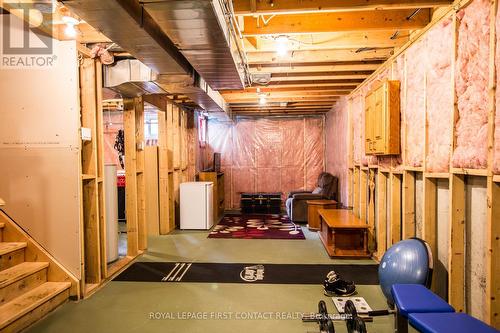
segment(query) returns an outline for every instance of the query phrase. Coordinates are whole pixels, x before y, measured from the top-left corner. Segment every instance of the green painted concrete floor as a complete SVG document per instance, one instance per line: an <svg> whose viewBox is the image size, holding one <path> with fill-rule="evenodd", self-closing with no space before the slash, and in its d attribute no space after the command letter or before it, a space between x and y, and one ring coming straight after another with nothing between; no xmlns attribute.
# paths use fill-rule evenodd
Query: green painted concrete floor
<svg viewBox="0 0 500 333"><path fill-rule="evenodd" d="M295 333L318 332L318 326L313 323L301 323L300 313L316 311L318 300L325 299L330 312L335 312L333 302L322 294L322 285L263 285L200 283L175 283L116 282L112 281L88 299L78 302L68 302L31 327L27 332L59 333L66 332L77 333L144 332L210 332L219 333L280 332ZM207 232L193 231L178 231L166 236L153 237L149 239L149 251L140 257L139 261L181 261L271 263L351 263L368 264L371 260L330 260L316 234L303 227L307 240L257 240L207 239ZM386 309L386 303L379 287L358 285L358 295L364 297L373 309ZM368 333L388 333L393 331L393 317L378 317L371 323L367 323ZM335 322L336 332L346 332L345 322Z"/></svg>

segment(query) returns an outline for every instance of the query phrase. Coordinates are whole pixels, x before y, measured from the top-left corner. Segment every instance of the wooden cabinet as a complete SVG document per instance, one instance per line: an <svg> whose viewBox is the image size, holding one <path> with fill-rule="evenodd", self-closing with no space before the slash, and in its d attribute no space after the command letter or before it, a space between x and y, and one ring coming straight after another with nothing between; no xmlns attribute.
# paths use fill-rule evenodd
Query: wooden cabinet
<svg viewBox="0 0 500 333"><path fill-rule="evenodd" d="M213 205L214 223L217 223L224 213L225 205L224 177L224 173L210 172L200 172L198 176L198 181L205 181L214 183L213 190Z"/></svg>
<svg viewBox="0 0 500 333"><path fill-rule="evenodd" d="M400 154L400 81L385 80L374 87L367 95L365 99L365 148L366 154L385 155L389 155Z"/></svg>

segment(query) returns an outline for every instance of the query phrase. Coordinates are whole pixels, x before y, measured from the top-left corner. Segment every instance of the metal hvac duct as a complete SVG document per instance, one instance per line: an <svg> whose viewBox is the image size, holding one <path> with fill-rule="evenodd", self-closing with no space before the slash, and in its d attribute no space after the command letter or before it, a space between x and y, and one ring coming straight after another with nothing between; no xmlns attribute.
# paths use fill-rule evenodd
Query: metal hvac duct
<svg viewBox="0 0 500 333"><path fill-rule="evenodd" d="M238 49L234 27L231 22L232 18L230 8L226 0L146 0L142 2L146 13L153 18L161 29L165 33L208 84L214 90L233 89L244 89L245 65L242 52Z"/></svg>
<svg viewBox="0 0 500 333"><path fill-rule="evenodd" d="M219 112L224 112L228 111L227 104L219 94L203 83L203 79L199 78L192 67L153 19L136 0L64 0L63 3L89 24L100 31L152 70L146 75L147 71L142 69L132 59L127 62L120 62L105 69L105 86L114 90L127 97L160 92L167 92L171 94L182 94L186 95L206 111Z"/></svg>

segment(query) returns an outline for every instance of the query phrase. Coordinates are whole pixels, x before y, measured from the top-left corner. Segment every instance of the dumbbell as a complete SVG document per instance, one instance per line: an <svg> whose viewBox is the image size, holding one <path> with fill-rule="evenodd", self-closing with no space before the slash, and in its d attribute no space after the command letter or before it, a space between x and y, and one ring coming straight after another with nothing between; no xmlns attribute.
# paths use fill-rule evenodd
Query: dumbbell
<svg viewBox="0 0 500 333"><path fill-rule="evenodd" d="M366 333L366 327L365 322L369 321L373 321L372 317L379 316L383 316L393 314L396 312L392 310L384 310L368 311L367 316L369 317L361 317L357 312L357 310L354 304L351 300L347 300L345 304L344 309L344 314L348 316L351 319L347 319L346 322L347 329L349 333Z"/></svg>
<svg viewBox="0 0 500 333"><path fill-rule="evenodd" d="M320 332L331 333L335 333L335 330L333 322L329 317L327 309L326 304L322 299L318 304L318 313L309 316L303 315L301 320L304 322L315 322L319 324Z"/></svg>
<svg viewBox="0 0 500 333"><path fill-rule="evenodd" d="M349 300L345 303L344 310L344 314L345 314L350 317L348 318L350 319L346 319L346 325L348 333L366 333L367 331L366 327L365 322L362 318L358 316L357 310L354 304L351 300Z"/></svg>
<svg viewBox="0 0 500 333"><path fill-rule="evenodd" d="M353 302L351 301L347 301L345 306L345 310L346 319L341 319L341 316L337 319L333 318L329 315L327 309L326 304L322 299L318 304L318 313L311 315L305 315L301 318L303 322L317 322L320 326L320 330L326 332L334 332L333 321L337 320L341 321L345 321L348 333L367 333L366 328L365 321L370 321L372 318L361 318L358 314ZM328 322L331 322L333 331L329 331Z"/></svg>

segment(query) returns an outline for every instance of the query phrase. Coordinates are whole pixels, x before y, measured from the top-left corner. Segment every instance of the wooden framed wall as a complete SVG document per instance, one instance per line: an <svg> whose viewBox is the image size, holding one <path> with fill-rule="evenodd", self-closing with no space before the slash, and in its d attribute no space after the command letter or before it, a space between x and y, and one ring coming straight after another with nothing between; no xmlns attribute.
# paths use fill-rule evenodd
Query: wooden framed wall
<svg viewBox="0 0 500 333"><path fill-rule="evenodd" d="M354 213L372 226L373 210L375 210L376 240L376 251L373 258L380 260L387 247L400 239L394 235L400 231L402 239L416 236L421 227L423 237L436 254L439 223L437 201L438 183L443 184L440 180L447 180L448 200L448 217L449 247L447 256L448 288L448 300L459 311L467 311L465 302L466 256L465 241L467 237L465 196L468 177L479 177L485 180L487 197L486 235L485 239L486 257L485 295L486 309L481 319L498 328L500 327L500 261L500 186L500 175L493 174L493 155L495 124L495 114L500 111L495 109L496 76L495 61L496 39L496 16L498 9L498 0L491 0L489 103L488 130L488 165L486 169L454 169L451 163L447 172L430 172L426 164L428 148L428 130L426 125L422 136L425 140L423 167L406 166L405 159L407 145L401 147L403 164L399 165L394 163L389 168L378 165L361 165L354 162L352 151L353 144L352 129L352 96L365 87L363 83L347 98L349 117L349 191ZM457 26L456 13L469 4L472 0L458 0L446 10L440 11L433 19L432 23L414 36L410 42L401 48L365 82L368 82L391 66L393 77L395 60L408 48L423 37L426 32L442 19L451 17L455 33L453 39L452 73L455 73L455 62L457 39ZM449 85L455 97L452 121L452 144L450 148L450 157L456 148L455 136L455 127L458 117L454 75ZM371 176L374 172L378 175L374 190L366 185L366 173ZM366 200L370 191L375 193L375 205L368 201L368 213L364 213ZM405 125L402 121L401 132L402 142L407 143ZM401 96L403 106L407 95L405 82L402 86ZM422 179L422 186L417 186L417 179ZM403 71L407 72L406 57ZM424 89L424 101L428 97ZM421 213L421 219L416 217Z"/></svg>
<svg viewBox="0 0 500 333"><path fill-rule="evenodd" d="M106 240L105 200L103 184L103 172L104 168L103 155L103 125L101 100L102 70L100 62L81 54L81 58L79 71L80 77L80 120L82 128L89 129L91 136L90 140L81 140L81 174L82 190L81 208L82 234L82 278L81 289L83 297L88 295L107 275L105 238Z"/></svg>
<svg viewBox="0 0 500 333"><path fill-rule="evenodd" d="M158 144L158 179L159 225L158 230L161 235L167 234L174 230L179 221L179 186L183 182L195 180L188 177L188 153L189 149L188 136L188 112L170 100L168 95L158 94L152 95L144 96L144 100L158 108L159 112L158 121L159 125Z"/></svg>

